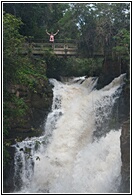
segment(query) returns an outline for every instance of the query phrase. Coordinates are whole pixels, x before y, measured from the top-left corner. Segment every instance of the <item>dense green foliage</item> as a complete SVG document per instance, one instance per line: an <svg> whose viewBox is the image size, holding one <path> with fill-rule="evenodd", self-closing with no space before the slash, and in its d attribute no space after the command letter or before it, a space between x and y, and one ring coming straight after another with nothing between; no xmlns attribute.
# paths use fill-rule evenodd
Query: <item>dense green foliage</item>
<svg viewBox="0 0 133 196"><path fill-rule="evenodd" d="M18 18L18 16L22 20L24 24L21 28L20 30L21 34L28 36L32 36L35 38L47 38L47 36L45 32L46 28L50 31L55 31L58 29L58 25L57 24L61 17L62 19L63 15L64 10L69 6L66 4L60 4L54 3L56 4L50 3L4 3L4 11L5 11L14 15Z"/></svg>
<svg viewBox="0 0 133 196"><path fill-rule="evenodd" d="M3 43L4 47L3 50L4 56L3 67L4 83L3 81L4 89L4 101L9 101L12 99L14 99L10 102L12 102L17 106L13 108L17 110L19 107L24 109L24 102L23 100L16 97L10 95L9 93L9 89L12 85L19 84L28 86L29 89L34 90L35 90L35 87L39 82L40 77L41 79L46 80L46 71L45 62L41 60L36 60L28 56L24 56L20 54L20 50L24 41L24 37L19 34L18 30L21 23L20 20L16 19L17 18L12 15L8 14L4 14L4 39ZM21 108L17 113L15 117L19 116L19 113L23 113L25 111L21 111Z"/></svg>
<svg viewBox="0 0 133 196"><path fill-rule="evenodd" d="M102 69L103 59L104 58L81 58L73 57L65 59L61 58L58 58L54 55L49 53L46 57L47 71L47 76L50 78L55 78L59 80L60 80L61 75L62 76L66 77L70 77L74 76L76 77L84 75L89 76L99 76Z"/></svg>
<svg viewBox="0 0 133 196"><path fill-rule="evenodd" d="M116 45L117 46L113 47L113 49L116 53L117 55L122 57L124 59L129 60L130 58L130 35L129 31L125 29L121 29L116 36L114 36L115 41L116 39Z"/></svg>
<svg viewBox="0 0 133 196"><path fill-rule="evenodd" d="M8 127L9 116L11 115L10 102L11 98L9 93L8 93L7 89L10 83L14 81L16 77L16 70L20 67L21 61L20 57L18 54L19 48L22 42L22 36L18 33L18 29L21 23L22 22L9 14L4 14L3 19L3 35L4 33L3 42L3 74L4 78L3 82L4 90L4 96L3 100L4 112L5 113L4 118L4 135L7 135L8 131L7 129Z"/></svg>
<svg viewBox="0 0 133 196"><path fill-rule="evenodd" d="M39 59L33 59L32 57L26 56L21 55L20 51L25 39L25 37L19 34L19 28L22 23L21 20L17 19L15 16L8 14L4 14L3 19L3 32L4 34L3 41L3 77L3 122L4 120L3 126L4 148L4 163L6 163L6 161L9 157L9 156L6 150L7 148L7 141L10 131L12 125L13 125L14 121L19 123L19 127L20 126L25 122L23 118L28 110L28 108L25 97L20 97L17 91L15 92L14 92L17 85L26 86L24 87L28 89L28 91L31 91L36 92L36 87L37 85L41 85L41 81L39 80L43 80L43 81L47 80L46 73L46 66L45 62Z"/></svg>

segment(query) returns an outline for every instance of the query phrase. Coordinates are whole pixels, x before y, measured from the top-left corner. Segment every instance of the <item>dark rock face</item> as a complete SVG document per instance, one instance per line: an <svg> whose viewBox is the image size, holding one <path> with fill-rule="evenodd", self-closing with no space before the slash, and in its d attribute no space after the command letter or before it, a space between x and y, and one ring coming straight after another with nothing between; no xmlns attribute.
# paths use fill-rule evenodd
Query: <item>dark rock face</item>
<svg viewBox="0 0 133 196"><path fill-rule="evenodd" d="M12 93L16 95L17 97L22 98L23 98L28 108L24 116L20 119L19 117L15 119L10 119L11 121L10 131L9 134L9 138L15 139L16 138L23 139L27 137L33 136L37 136L41 134L44 129L44 123L45 119L51 108L53 95L51 86L50 85L47 80L42 83L41 81L41 84L36 86L33 90L29 90L29 87L18 85L11 86L10 91L10 93Z"/></svg>
<svg viewBox="0 0 133 196"><path fill-rule="evenodd" d="M11 124L8 137L7 136L6 141L9 141L11 145L12 144L16 143L16 141L20 141L28 137L40 136L44 130L44 125L47 115L51 109L52 103L53 94L51 85L47 82L49 81L44 81L33 90L29 90L29 88L25 86L20 85L16 85L10 86L9 91L9 93L13 94L20 98L23 98L28 108L23 118L17 117L19 118L14 119L10 118L10 124ZM15 188L14 181L13 183L14 169L14 148L9 146L7 149L9 153L10 157L10 159L6 164L3 169L3 191L4 193L13 192Z"/></svg>
<svg viewBox="0 0 133 196"><path fill-rule="evenodd" d="M3 192L6 193L13 192L15 187L14 186L13 180L14 172L14 151L15 149L11 147L9 147L8 150L10 154L10 161L7 163L5 169L4 167L3 178Z"/></svg>
<svg viewBox="0 0 133 196"><path fill-rule="evenodd" d="M99 77L98 84L97 88L99 89L104 87L104 86L109 84L113 79L124 73L127 73L128 75L128 69L129 69L127 64L121 60L117 58L118 59L112 59L112 57L108 57L110 56L104 58L103 67L102 71Z"/></svg>
<svg viewBox="0 0 133 196"><path fill-rule="evenodd" d="M128 120L123 124L122 129L122 131L120 139L121 147L121 158L122 162L121 173L122 177L120 191L124 193L129 193L130 191L130 121Z"/></svg>
<svg viewBox="0 0 133 196"><path fill-rule="evenodd" d="M121 181L120 192L127 193L131 192L130 191L130 151L130 119L130 91L129 84L128 84L124 86L123 92L121 98L121 103L122 101L120 112L120 121L122 125L122 130L120 139L121 151L121 158L122 162L121 173L122 179Z"/></svg>

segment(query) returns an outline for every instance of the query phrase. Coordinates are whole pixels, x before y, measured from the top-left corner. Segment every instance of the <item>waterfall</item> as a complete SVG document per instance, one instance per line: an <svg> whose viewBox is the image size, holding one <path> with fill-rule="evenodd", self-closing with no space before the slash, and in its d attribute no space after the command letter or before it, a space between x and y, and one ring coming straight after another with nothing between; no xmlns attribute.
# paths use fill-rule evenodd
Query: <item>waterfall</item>
<svg viewBox="0 0 133 196"><path fill-rule="evenodd" d="M52 110L49 114L45 123L44 134L40 137L26 138L24 141L16 143L14 146L16 150L14 161L15 163L15 169L14 182L16 189L14 192L19 193L117 193L121 178L120 172L121 170L121 164L120 141L121 130L110 129L108 122L112 113L112 109L119 97L122 89L124 74L113 80L110 84L99 90L96 90L97 78L93 77L89 78L83 77L67 79L61 82L51 78L50 81L53 85L53 101Z"/></svg>

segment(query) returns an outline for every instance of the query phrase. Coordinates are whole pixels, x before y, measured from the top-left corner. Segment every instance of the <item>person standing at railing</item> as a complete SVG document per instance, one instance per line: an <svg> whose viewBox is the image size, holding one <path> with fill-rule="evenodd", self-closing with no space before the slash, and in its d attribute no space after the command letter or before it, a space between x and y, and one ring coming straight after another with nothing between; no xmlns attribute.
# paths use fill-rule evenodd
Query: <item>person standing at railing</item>
<svg viewBox="0 0 133 196"><path fill-rule="evenodd" d="M52 43L54 43L54 36L58 34L59 30L58 29L56 33L51 33L53 32L49 33L48 32L46 28L46 32L50 37L49 41Z"/></svg>

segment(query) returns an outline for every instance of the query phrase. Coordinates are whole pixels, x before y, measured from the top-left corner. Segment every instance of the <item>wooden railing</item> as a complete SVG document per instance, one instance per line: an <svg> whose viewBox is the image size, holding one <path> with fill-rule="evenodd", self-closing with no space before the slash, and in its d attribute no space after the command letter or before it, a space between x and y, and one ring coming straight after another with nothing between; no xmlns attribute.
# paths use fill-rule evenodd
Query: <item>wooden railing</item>
<svg viewBox="0 0 133 196"><path fill-rule="evenodd" d="M78 54L78 44L76 40L55 40L55 42L53 43L49 43L47 39L47 41L43 39L37 40L28 40L24 45L22 49L21 53L26 54L41 55L45 54L47 52L45 51L50 51L57 55L58 56L77 56ZM99 51L95 50L90 56L104 56L104 51L98 50Z"/></svg>
<svg viewBox="0 0 133 196"><path fill-rule="evenodd" d="M44 43L42 39L41 42L37 42L25 43L23 49L22 48L22 53L27 53L31 52L30 53L38 55L45 54L46 51L50 50L54 52L54 54L59 55L59 56L62 55L76 55L77 53L77 48L78 50L77 44L68 42L66 43L67 42L60 43L62 42L58 43L46 43L46 42Z"/></svg>

